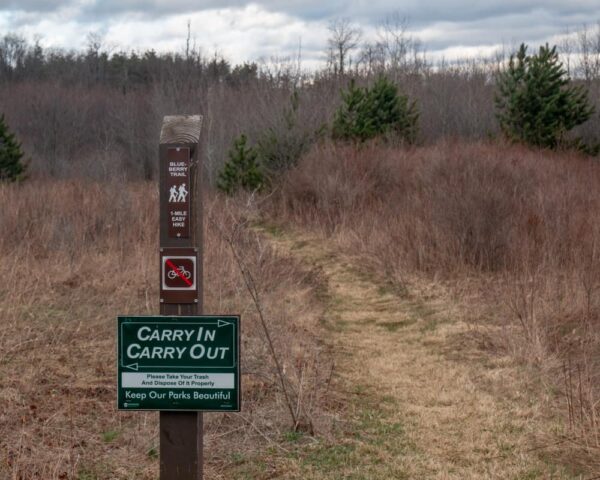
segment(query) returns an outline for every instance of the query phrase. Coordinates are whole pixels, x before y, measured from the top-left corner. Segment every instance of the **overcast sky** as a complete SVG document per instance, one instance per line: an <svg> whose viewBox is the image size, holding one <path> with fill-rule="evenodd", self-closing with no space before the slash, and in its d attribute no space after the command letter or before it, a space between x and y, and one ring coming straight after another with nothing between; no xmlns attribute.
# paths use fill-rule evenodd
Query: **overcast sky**
<svg viewBox="0 0 600 480"><path fill-rule="evenodd" d="M579 29L584 24L592 25L600 20L600 0L475 0L409 0L399 1L377 0L259 0L252 2L236 0L0 0L0 35L10 32L19 33L31 40L38 38L44 47L85 48L87 35L92 32L102 35L106 45L115 50L134 50L183 51L188 19L195 43L207 53L217 50L234 62L295 55L301 45L303 65L313 66L323 60L328 34L327 25L334 19L347 18L360 25L366 38L375 38L377 25L393 14L408 19L410 32L422 41L430 58L446 57L451 60L464 55L486 54L503 45L511 46L523 42L536 46L547 41L554 42L569 29Z"/></svg>

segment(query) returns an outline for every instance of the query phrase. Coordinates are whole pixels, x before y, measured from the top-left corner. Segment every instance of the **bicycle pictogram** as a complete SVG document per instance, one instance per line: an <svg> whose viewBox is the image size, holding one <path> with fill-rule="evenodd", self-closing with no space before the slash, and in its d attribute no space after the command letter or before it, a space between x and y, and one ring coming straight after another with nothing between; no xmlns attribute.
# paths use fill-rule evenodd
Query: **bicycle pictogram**
<svg viewBox="0 0 600 480"><path fill-rule="evenodd" d="M179 277L183 276L189 280L191 277L191 272L187 270L186 270L184 266L178 265L180 266L176 266L176 270L174 269L169 270L167 274L167 277L172 280L178 277Z"/></svg>

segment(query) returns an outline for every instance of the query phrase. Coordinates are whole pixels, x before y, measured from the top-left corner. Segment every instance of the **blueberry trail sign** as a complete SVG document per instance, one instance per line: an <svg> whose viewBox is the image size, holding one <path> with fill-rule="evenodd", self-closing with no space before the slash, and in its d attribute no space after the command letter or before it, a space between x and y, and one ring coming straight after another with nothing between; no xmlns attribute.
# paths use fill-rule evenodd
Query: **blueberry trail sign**
<svg viewBox="0 0 600 480"><path fill-rule="evenodd" d="M225 411L240 411L239 341L239 316L198 316L180 317L158 316L118 316L118 408L122 410L164 410Z"/></svg>
<svg viewBox="0 0 600 480"><path fill-rule="evenodd" d="M188 147L167 148L166 176L165 180L168 191L168 235L172 238L188 238L190 235L190 203L189 199L190 179L190 165L191 149Z"/></svg>

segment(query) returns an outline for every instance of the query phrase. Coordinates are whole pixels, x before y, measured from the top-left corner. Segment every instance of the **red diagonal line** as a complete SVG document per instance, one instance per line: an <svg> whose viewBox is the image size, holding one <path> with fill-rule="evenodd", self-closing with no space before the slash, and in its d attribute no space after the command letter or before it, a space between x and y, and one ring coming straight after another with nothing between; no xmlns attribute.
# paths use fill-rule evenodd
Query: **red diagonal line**
<svg viewBox="0 0 600 480"><path fill-rule="evenodd" d="M168 258L166 261L167 265L172 268L172 269L187 285L191 287L193 285L183 274L176 265L172 263Z"/></svg>

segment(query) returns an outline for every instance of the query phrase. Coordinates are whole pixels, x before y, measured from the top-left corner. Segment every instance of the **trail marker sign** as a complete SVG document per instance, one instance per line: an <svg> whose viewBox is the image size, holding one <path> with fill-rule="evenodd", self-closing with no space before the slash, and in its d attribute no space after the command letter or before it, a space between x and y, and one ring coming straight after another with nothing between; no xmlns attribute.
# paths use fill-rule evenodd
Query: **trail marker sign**
<svg viewBox="0 0 600 480"><path fill-rule="evenodd" d="M161 278L160 299L161 303L198 303L198 289L197 280L198 276L197 259L197 249L193 248L160 248L160 264Z"/></svg>
<svg viewBox="0 0 600 480"><path fill-rule="evenodd" d="M195 316L181 317L159 316L124 316L118 318L118 408L122 410L240 411L240 382L239 361L240 337L238 316Z"/></svg>
<svg viewBox="0 0 600 480"><path fill-rule="evenodd" d="M170 238L189 238L190 234L190 202L189 198L190 188L190 161L191 151L189 147L167 148L165 180L168 191L168 234Z"/></svg>

